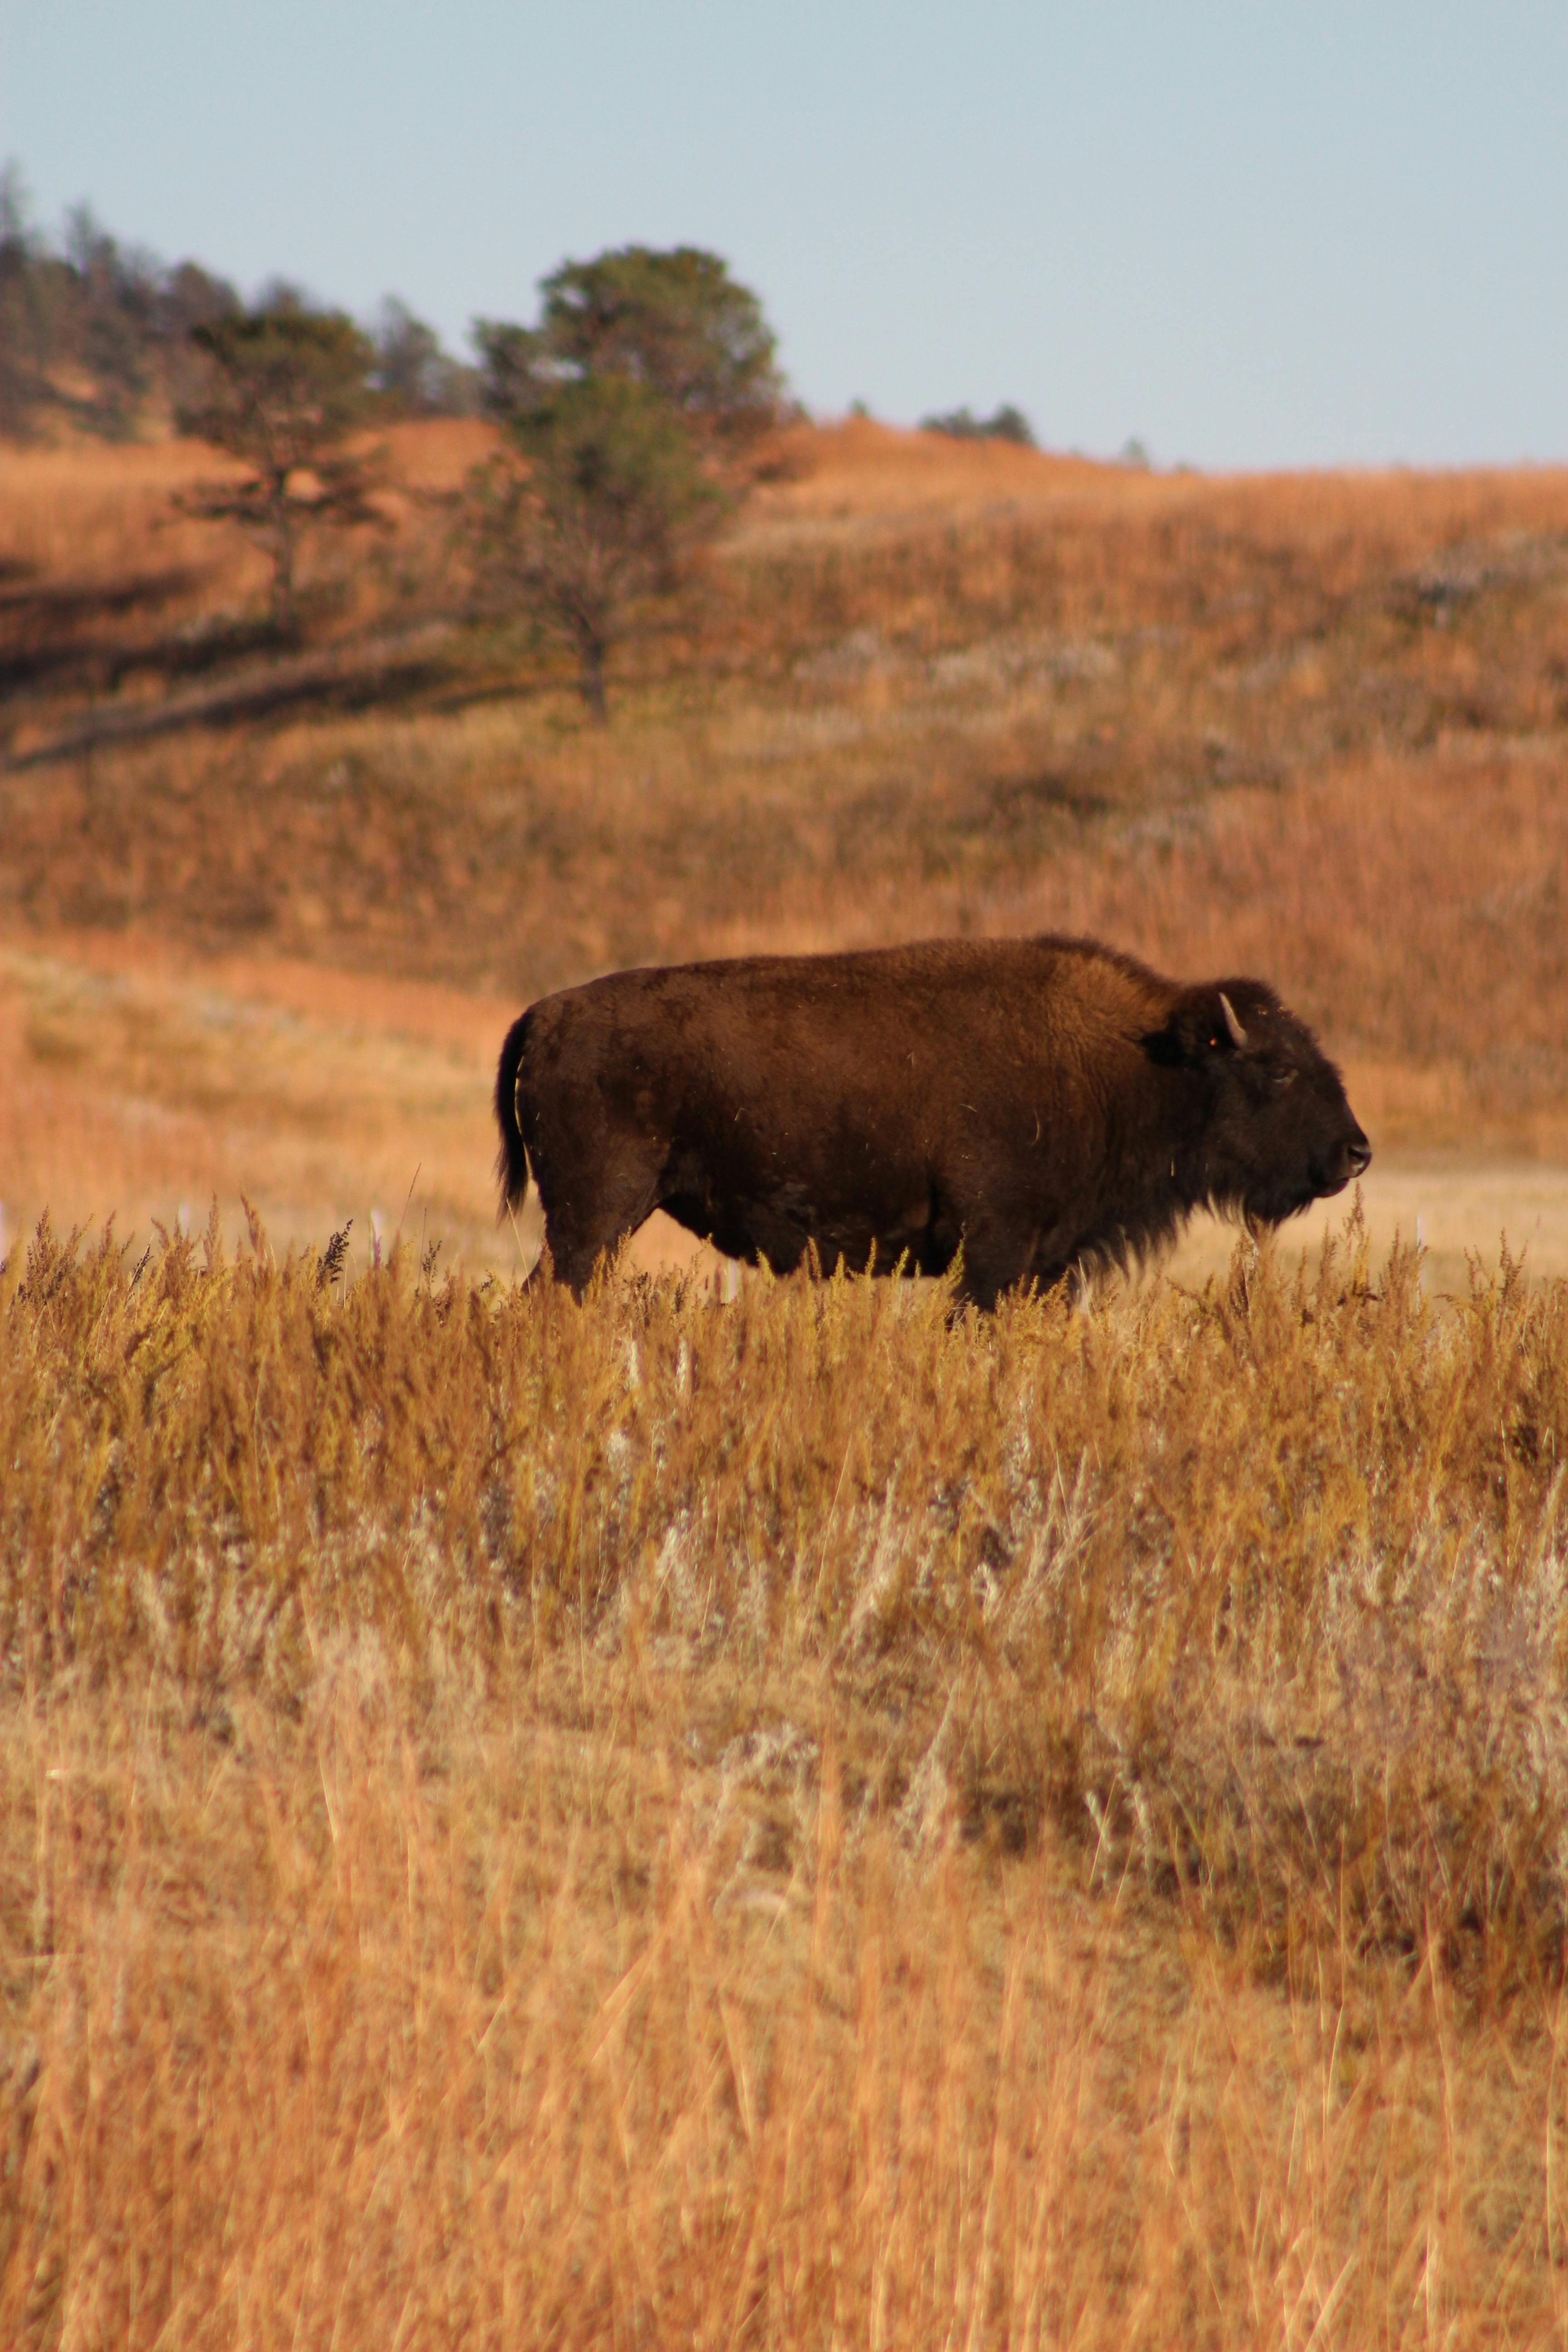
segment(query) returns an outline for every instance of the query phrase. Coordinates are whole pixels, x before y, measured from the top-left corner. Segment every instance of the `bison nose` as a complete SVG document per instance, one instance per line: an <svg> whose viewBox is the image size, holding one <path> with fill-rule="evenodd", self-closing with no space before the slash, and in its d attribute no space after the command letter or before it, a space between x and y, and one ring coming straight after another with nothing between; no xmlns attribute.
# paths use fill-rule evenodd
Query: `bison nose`
<svg viewBox="0 0 1568 2352"><path fill-rule="evenodd" d="M1364 1136L1360 1136L1346 1147L1346 1159L1351 1175L1358 1179L1370 1165L1373 1155L1371 1148Z"/></svg>

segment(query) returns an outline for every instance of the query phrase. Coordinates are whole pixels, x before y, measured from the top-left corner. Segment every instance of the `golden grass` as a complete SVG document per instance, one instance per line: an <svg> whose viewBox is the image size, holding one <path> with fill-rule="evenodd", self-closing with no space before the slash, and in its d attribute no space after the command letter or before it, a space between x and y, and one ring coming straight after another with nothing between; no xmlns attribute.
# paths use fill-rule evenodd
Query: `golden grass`
<svg viewBox="0 0 1568 2352"><path fill-rule="evenodd" d="M936 2345L1271 2346L1553 2343L1561 2326L1562 2018L1556 1996L1466 2032L1439 1963L1361 1988L1259 1993L1224 1950L1151 1930L1133 1897L1115 1918L1043 1860L997 1868L951 1845L923 1868L885 1832L844 1840L827 1806L800 1871L762 1901L730 1895L741 1837L720 1774L632 1749L596 1675L597 1721L557 1740L446 1704L409 1716L389 1705L376 1658L331 1662L299 1727L241 1708L229 1739L100 1706L21 1725L7 1757L21 1825L44 1843L52 1932L81 1940L46 1969L15 2071L16 2194L0 2302L9 2341L144 2345Z"/></svg>
<svg viewBox="0 0 1568 2352"><path fill-rule="evenodd" d="M1559 2330L1568 1728L1563 1719L1568 1289L1484 1283L1458 1320L1423 1304L1409 1259L1370 1269L1352 1236L1298 1286L1243 1251L1225 1284L1080 1312L1033 1303L950 1327L940 1290L764 1284L727 1308L693 1291L611 1286L590 1301L416 1280L408 1257L346 1290L317 1261L215 1263L177 1244L135 1270L112 1250L73 1261L42 1237L0 1297L1 1630L8 1691L0 1722L0 2050L9 2134L0 2202L0 2330L8 2343L1180 2344L1549 2343Z"/></svg>
<svg viewBox="0 0 1568 2352"><path fill-rule="evenodd" d="M779 478L757 489L739 520L734 540L742 547L806 536L798 527L837 525L877 518L961 517L1110 483L1125 499L1131 478L1093 461L1033 450L1001 441L966 441L931 432L913 432L851 417L836 425L795 428L781 437Z"/></svg>
<svg viewBox="0 0 1568 2352"><path fill-rule="evenodd" d="M800 610L847 598L858 620L898 635L918 625L961 638L979 615L1005 625L1030 608L1063 629L1125 625L1142 618L1205 619L1247 632L1274 630L1307 600L1335 600L1410 572L1456 548L1537 538L1568 527L1568 467L1527 467L1426 474L1406 469L1232 477L1148 472L992 443L969 443L857 421L798 436L792 478L759 492L742 517L731 541L738 556L778 559Z"/></svg>
<svg viewBox="0 0 1568 2352"><path fill-rule="evenodd" d="M60 447L0 444L0 565L58 581L104 578L192 565L224 572L229 593L241 593L266 578L260 558L247 557L242 535L177 517L171 499L200 480L233 470L233 461L198 442L170 439L130 446L81 442ZM373 438L387 450L393 479L421 490L455 488L495 441L492 430L473 421L443 420L430 424L389 425Z"/></svg>
<svg viewBox="0 0 1568 2352"><path fill-rule="evenodd" d="M227 461L197 445L174 441L130 447L84 444L64 448L0 446L0 561L9 569L58 582L205 566L212 561L216 534L207 527L173 518L170 499L205 474L222 474Z"/></svg>

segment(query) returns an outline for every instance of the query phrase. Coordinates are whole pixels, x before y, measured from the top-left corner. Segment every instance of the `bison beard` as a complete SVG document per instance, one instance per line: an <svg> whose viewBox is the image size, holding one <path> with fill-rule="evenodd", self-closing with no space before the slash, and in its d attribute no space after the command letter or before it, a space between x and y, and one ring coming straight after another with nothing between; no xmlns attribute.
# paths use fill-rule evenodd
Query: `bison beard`
<svg viewBox="0 0 1568 2352"><path fill-rule="evenodd" d="M505 1205L522 1198L531 1167L541 1194L552 1271L580 1296L596 1263L658 1208L726 1254L786 1272L814 1251L820 1265L940 1275L962 1256L960 1296L985 1308L1019 1282L1054 1283L1075 1267L1127 1262L1163 1244L1200 1204L1270 1226L1346 1185L1372 1158L1333 1065L1267 984L1242 977L1184 986L1093 940L1047 937L1015 940L937 940L881 950L809 957L764 957L621 972L535 1003L512 1027L501 1053L496 1092Z"/></svg>

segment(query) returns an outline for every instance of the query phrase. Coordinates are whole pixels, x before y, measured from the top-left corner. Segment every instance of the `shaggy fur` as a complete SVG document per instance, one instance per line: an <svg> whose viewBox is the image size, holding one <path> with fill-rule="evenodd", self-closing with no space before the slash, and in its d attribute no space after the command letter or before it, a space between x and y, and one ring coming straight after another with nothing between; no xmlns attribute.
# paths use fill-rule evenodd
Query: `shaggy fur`
<svg viewBox="0 0 1568 2352"><path fill-rule="evenodd" d="M1054 1283L1074 1267L1125 1261L1162 1246L1200 1204L1272 1225L1347 1184L1372 1158L1332 1063L1265 982L1239 977L1184 986L1093 940L1050 937L1008 940L934 940L887 950L808 957L764 957L621 972L535 1003L510 1029L500 1056L496 1095L504 1202L521 1199L531 1167L540 1190L553 1273L580 1294L597 1261L658 1208L729 1255L788 1271L814 1249L821 1265L941 1274L962 1254L961 1295L984 1307L1018 1282Z"/></svg>

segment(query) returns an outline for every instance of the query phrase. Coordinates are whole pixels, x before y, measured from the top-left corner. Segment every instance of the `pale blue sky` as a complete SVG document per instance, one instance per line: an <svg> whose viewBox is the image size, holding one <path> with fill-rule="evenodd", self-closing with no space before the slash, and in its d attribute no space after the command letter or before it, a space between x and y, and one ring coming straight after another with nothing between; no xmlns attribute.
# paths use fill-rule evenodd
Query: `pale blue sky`
<svg viewBox="0 0 1568 2352"><path fill-rule="evenodd" d="M1504 0L1312 0L1312 5L931 5L810 0L767 10L739 0L569 0L550 8L472 0L415 8L396 0L0 0L0 151L19 162L46 224L85 195L113 231L177 259L190 254L250 288L279 272L363 313L395 289L459 348L471 316L530 317L538 277L560 259L628 240L712 246L763 295L795 389L818 412L865 397L877 414L909 422L929 408L1016 401L1049 446L1110 452L1138 434L1160 460L1226 466L1568 458L1568 7Z"/></svg>

